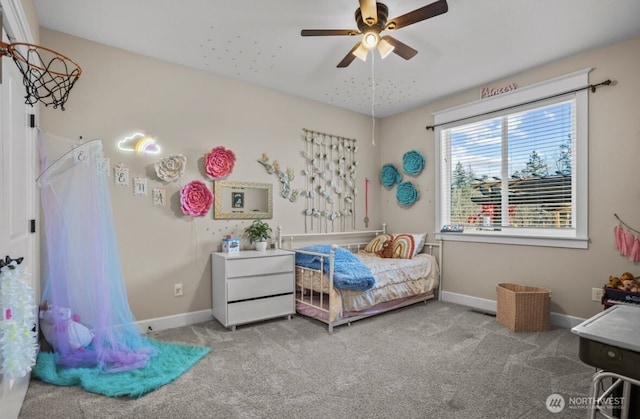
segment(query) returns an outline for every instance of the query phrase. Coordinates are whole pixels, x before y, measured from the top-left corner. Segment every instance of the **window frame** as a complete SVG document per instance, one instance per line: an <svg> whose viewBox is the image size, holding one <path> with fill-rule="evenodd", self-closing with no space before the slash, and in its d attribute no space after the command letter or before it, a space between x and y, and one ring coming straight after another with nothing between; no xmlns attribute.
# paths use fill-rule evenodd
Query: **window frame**
<svg viewBox="0 0 640 419"><path fill-rule="evenodd" d="M455 125L466 123L482 115L563 95L575 97L576 138L574 142L575 150L575 184L575 228L568 231L559 230L550 236L547 229L543 235L539 232L511 229L498 231L435 232L436 238L445 241L455 241L574 248L588 249L588 88L588 78L592 68L582 70L502 94L444 110L434 113L435 163L436 182L435 187L436 199L435 212L436 226L444 226L443 208L442 173L442 153L447 151L442 149L442 131Z"/></svg>

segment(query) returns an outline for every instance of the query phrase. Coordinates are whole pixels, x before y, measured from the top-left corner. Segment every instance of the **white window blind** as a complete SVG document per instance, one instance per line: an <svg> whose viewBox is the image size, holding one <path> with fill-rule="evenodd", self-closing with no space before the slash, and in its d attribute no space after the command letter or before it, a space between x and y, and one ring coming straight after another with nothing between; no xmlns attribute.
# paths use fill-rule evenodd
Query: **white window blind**
<svg viewBox="0 0 640 419"><path fill-rule="evenodd" d="M501 242L501 238L515 238L517 244L536 244L549 245L553 239L562 239L566 243L550 245L567 245L566 240L574 240L568 247L586 247L586 128L585 124L586 94L580 91L563 94L561 90L548 99L521 100L523 104L513 103L503 110L484 112L482 116L465 118L443 124L436 131L439 157L438 212L440 225L456 224L464 226L464 233L442 234L444 239L462 240L474 236L476 240L481 236L489 241Z"/></svg>

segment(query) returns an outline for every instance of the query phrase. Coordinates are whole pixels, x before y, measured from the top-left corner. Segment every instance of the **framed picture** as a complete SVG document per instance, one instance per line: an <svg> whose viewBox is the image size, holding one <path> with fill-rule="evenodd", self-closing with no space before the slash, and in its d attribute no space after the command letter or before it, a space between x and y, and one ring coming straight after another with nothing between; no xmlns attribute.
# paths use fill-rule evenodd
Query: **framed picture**
<svg viewBox="0 0 640 419"><path fill-rule="evenodd" d="M232 192L232 205L234 209L243 209L244 207L244 192Z"/></svg>

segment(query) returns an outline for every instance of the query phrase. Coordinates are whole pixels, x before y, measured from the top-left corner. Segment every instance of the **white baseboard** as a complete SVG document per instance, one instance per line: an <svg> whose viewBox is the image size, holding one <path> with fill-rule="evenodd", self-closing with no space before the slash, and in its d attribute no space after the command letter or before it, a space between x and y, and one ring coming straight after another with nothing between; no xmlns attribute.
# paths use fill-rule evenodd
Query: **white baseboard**
<svg viewBox="0 0 640 419"><path fill-rule="evenodd" d="M26 374L25 376L15 379L10 379L1 375L0 376L0 405L2 408L0 411L0 419L13 419L18 418L22 405L25 396L30 382L30 374Z"/></svg>
<svg viewBox="0 0 640 419"><path fill-rule="evenodd" d="M492 313L497 313L497 303L496 301L452 292L442 291L440 299L443 301L462 305ZM551 312L550 315L550 322L552 326L563 328L572 328L583 322L585 319L564 314Z"/></svg>
<svg viewBox="0 0 640 419"><path fill-rule="evenodd" d="M159 331L184 326L205 322L213 319L212 311L209 309L195 312L183 313L175 315L150 319L139 321L137 323L142 333L146 333L150 331Z"/></svg>

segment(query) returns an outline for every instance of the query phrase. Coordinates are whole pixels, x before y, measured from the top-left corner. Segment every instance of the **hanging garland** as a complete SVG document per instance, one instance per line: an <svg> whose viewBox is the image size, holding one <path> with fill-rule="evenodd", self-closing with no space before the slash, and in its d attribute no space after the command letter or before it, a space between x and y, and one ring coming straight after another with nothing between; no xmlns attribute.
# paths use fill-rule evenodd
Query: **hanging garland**
<svg viewBox="0 0 640 419"><path fill-rule="evenodd" d="M404 173L412 176L416 176L420 174L424 168L425 164L424 158L420 152L414 150L408 152L403 155L403 169Z"/></svg>
<svg viewBox="0 0 640 419"><path fill-rule="evenodd" d="M0 373L9 378L20 378L29 373L36 360L37 352L36 335L33 329L35 324L35 315L34 292L23 279L25 275L23 268L14 262L0 269Z"/></svg>
<svg viewBox="0 0 640 419"><path fill-rule="evenodd" d="M621 255L627 257L629 261L636 262L640 262L640 239L638 236L640 232L631 227L623 221L620 218L617 214L613 214L620 223L614 227L614 248L619 251Z"/></svg>
<svg viewBox="0 0 640 419"><path fill-rule="evenodd" d="M381 170L380 177L381 183L388 189L392 188L396 183L400 183L402 180L402 176L394 165L389 163L384 165Z"/></svg>
<svg viewBox="0 0 640 419"><path fill-rule="evenodd" d="M413 205L419 198L419 192L411 182L408 181L398 184L396 195L397 200L401 205L405 207L409 207Z"/></svg>

